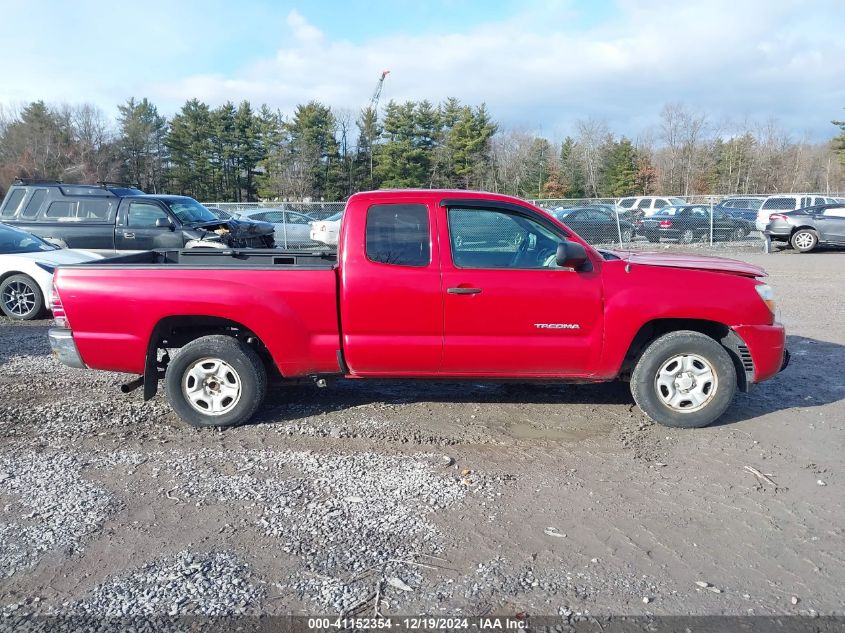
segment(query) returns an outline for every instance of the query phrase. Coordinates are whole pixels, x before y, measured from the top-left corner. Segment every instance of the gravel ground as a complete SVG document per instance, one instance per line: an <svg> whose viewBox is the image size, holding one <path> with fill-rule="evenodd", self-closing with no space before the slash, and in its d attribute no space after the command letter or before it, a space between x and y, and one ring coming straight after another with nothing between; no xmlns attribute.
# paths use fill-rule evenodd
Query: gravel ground
<svg viewBox="0 0 845 633"><path fill-rule="evenodd" d="M29 613L88 617L372 612L377 606L382 613L586 615L609 614L845 614L845 510L842 503L845 408L845 333L842 253L764 255L748 251L732 255L767 267L780 302L794 361L786 373L737 398L720 425L689 432L652 425L635 407L625 385L550 385L384 382L340 382L328 390L300 386L275 389L253 424L224 432L192 429L176 419L161 396L144 405L138 393L120 394L121 375L65 369L49 357L45 321L28 324L0 323L0 613L7 616ZM768 476L772 484L752 475L746 465Z"/></svg>

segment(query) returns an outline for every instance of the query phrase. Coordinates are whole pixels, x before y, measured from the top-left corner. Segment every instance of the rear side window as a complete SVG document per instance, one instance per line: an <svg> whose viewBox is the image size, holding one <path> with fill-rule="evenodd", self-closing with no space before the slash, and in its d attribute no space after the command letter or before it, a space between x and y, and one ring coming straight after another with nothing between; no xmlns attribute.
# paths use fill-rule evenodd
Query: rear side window
<svg viewBox="0 0 845 633"><path fill-rule="evenodd" d="M107 222L113 220L113 213L115 209L115 202L111 199L99 199L94 198L79 200L78 205L77 215L82 221L93 222Z"/></svg>
<svg viewBox="0 0 845 633"><path fill-rule="evenodd" d="M36 217L47 194L47 189L37 189L32 195L22 213L22 217L28 218L32 218Z"/></svg>
<svg viewBox="0 0 845 633"><path fill-rule="evenodd" d="M646 209L651 207L651 200L649 199L642 199L637 206L638 209Z"/></svg>
<svg viewBox="0 0 845 633"><path fill-rule="evenodd" d="M0 215L2 218L13 217L16 213L18 208L26 193L26 189L15 189L8 197Z"/></svg>
<svg viewBox="0 0 845 633"><path fill-rule="evenodd" d="M424 205L414 204L388 204L371 206L368 210L366 225L366 255L372 262L405 266L427 266L430 262L430 236L428 208Z"/></svg>
<svg viewBox="0 0 845 633"><path fill-rule="evenodd" d="M625 209L629 209L633 207L636 199L634 198L625 198L619 201L619 207Z"/></svg>
<svg viewBox="0 0 845 633"><path fill-rule="evenodd" d="M762 206L762 209L767 210L794 210L796 207L796 203L794 198L770 198L765 201Z"/></svg>
<svg viewBox="0 0 845 633"><path fill-rule="evenodd" d="M52 219L70 218L75 216L76 201L52 201L50 204L45 214L45 217Z"/></svg>
<svg viewBox="0 0 845 633"><path fill-rule="evenodd" d="M659 209L660 209L664 207L669 206L669 202L667 200L663 199L656 199L654 203L654 208Z"/></svg>

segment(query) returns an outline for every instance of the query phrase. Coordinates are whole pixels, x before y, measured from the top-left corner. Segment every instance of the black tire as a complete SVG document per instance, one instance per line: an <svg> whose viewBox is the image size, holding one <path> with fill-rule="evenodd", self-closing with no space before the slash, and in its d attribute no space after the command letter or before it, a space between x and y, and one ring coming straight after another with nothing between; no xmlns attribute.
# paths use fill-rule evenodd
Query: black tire
<svg viewBox="0 0 845 633"><path fill-rule="evenodd" d="M266 394L267 386L267 376L265 367L257 353L252 347L230 336L210 335L195 340L182 347L168 365L165 376L165 383L168 399L175 412L186 422L197 427L232 427L246 422L260 406ZM220 361L229 367L221 367L218 373L228 377L222 378L216 374L207 376L205 380L210 381L198 396L198 403L205 396L206 408L210 413L205 413L189 399L187 392L191 384L197 384L191 369L201 373L203 363L207 363L207 368ZM219 413L211 413L214 397L222 397ZM237 383L237 397L225 395L220 389L234 389Z"/></svg>
<svg viewBox="0 0 845 633"><path fill-rule="evenodd" d="M633 239L633 231L630 229L625 229L623 230L622 231L622 243L630 243Z"/></svg>
<svg viewBox="0 0 845 633"><path fill-rule="evenodd" d="M715 422L725 411L732 402L737 386L736 370L732 360L726 349L713 339L699 332L682 330L666 334L654 340L641 355L633 371L630 386L635 402L650 419L665 426L687 428L700 428ZM658 385L658 372L678 357L698 358L705 360L716 380L710 382L711 388L705 395L706 401L697 407L693 406L686 410L682 410L684 394L679 388L676 392L681 400L678 407L673 407L666 403L659 390L664 388ZM679 372L679 378L686 372Z"/></svg>
<svg viewBox="0 0 845 633"><path fill-rule="evenodd" d="M660 240L659 236L656 235L646 234L646 237L649 243L658 243Z"/></svg>
<svg viewBox="0 0 845 633"><path fill-rule="evenodd" d="M4 279L0 286L0 308L5 315L14 320L32 320L41 316L45 308L44 296L35 280L25 274L15 274Z"/></svg>
<svg viewBox="0 0 845 633"><path fill-rule="evenodd" d="M736 226L732 234L733 241L740 241L746 238L749 234L749 230L745 227L741 226Z"/></svg>
<svg viewBox="0 0 845 633"><path fill-rule="evenodd" d="M691 229L686 229L681 232L678 239L679 243L686 244L691 244L695 239L694 231Z"/></svg>
<svg viewBox="0 0 845 633"><path fill-rule="evenodd" d="M790 237L790 243L795 250L804 253L810 252L818 246L818 235L816 231L812 229L804 228L797 231Z"/></svg>

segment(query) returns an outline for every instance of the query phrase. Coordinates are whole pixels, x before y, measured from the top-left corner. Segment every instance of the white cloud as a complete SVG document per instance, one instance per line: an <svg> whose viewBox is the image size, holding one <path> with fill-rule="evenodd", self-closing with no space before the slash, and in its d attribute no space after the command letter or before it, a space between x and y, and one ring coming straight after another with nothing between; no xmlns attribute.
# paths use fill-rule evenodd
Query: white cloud
<svg viewBox="0 0 845 633"><path fill-rule="evenodd" d="M365 105L382 70L391 69L383 99L428 99L435 102L452 95L472 104L486 102L497 120L506 125L528 127L554 136L570 131L574 120L588 116L603 118L618 132L634 134L656 118L664 102L681 101L710 114L714 120L726 117L779 118L799 134L809 130L816 139L833 135L835 129L827 123L845 107L845 45L840 5L835 0L818 0L811 8L795 0L717 0L680 3L674 0L619 0L612 14L584 29L576 5L563 1L547 3L532 2L509 19L441 32L382 36L361 42L329 37L307 19L307 12L293 11L278 17L280 47L235 69L202 71L179 76L180 60L198 59L197 46L216 46L215 41L183 42L177 54L166 59L160 50L150 56L140 49L138 71L106 89L82 89L78 86L96 85L96 64L78 68L56 83L35 88L25 81L10 92L17 98L51 98L60 90L67 100L97 99L107 108L131 95L148 96L166 112L175 111L186 99L195 97L214 104L245 99L291 112L296 104L315 99L335 107L357 110ZM179 38L176 27L161 36ZM212 31L219 40L222 27L217 23ZM97 61L109 66L107 55Z"/></svg>

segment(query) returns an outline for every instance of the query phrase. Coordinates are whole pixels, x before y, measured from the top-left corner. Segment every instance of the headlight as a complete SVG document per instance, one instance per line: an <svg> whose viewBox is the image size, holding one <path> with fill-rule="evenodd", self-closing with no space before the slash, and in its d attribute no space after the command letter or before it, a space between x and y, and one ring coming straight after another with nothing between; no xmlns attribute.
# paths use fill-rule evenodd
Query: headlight
<svg viewBox="0 0 845 633"><path fill-rule="evenodd" d="M776 304L772 288L766 284L759 284L755 286L756 291L772 313L775 314L776 308Z"/></svg>

